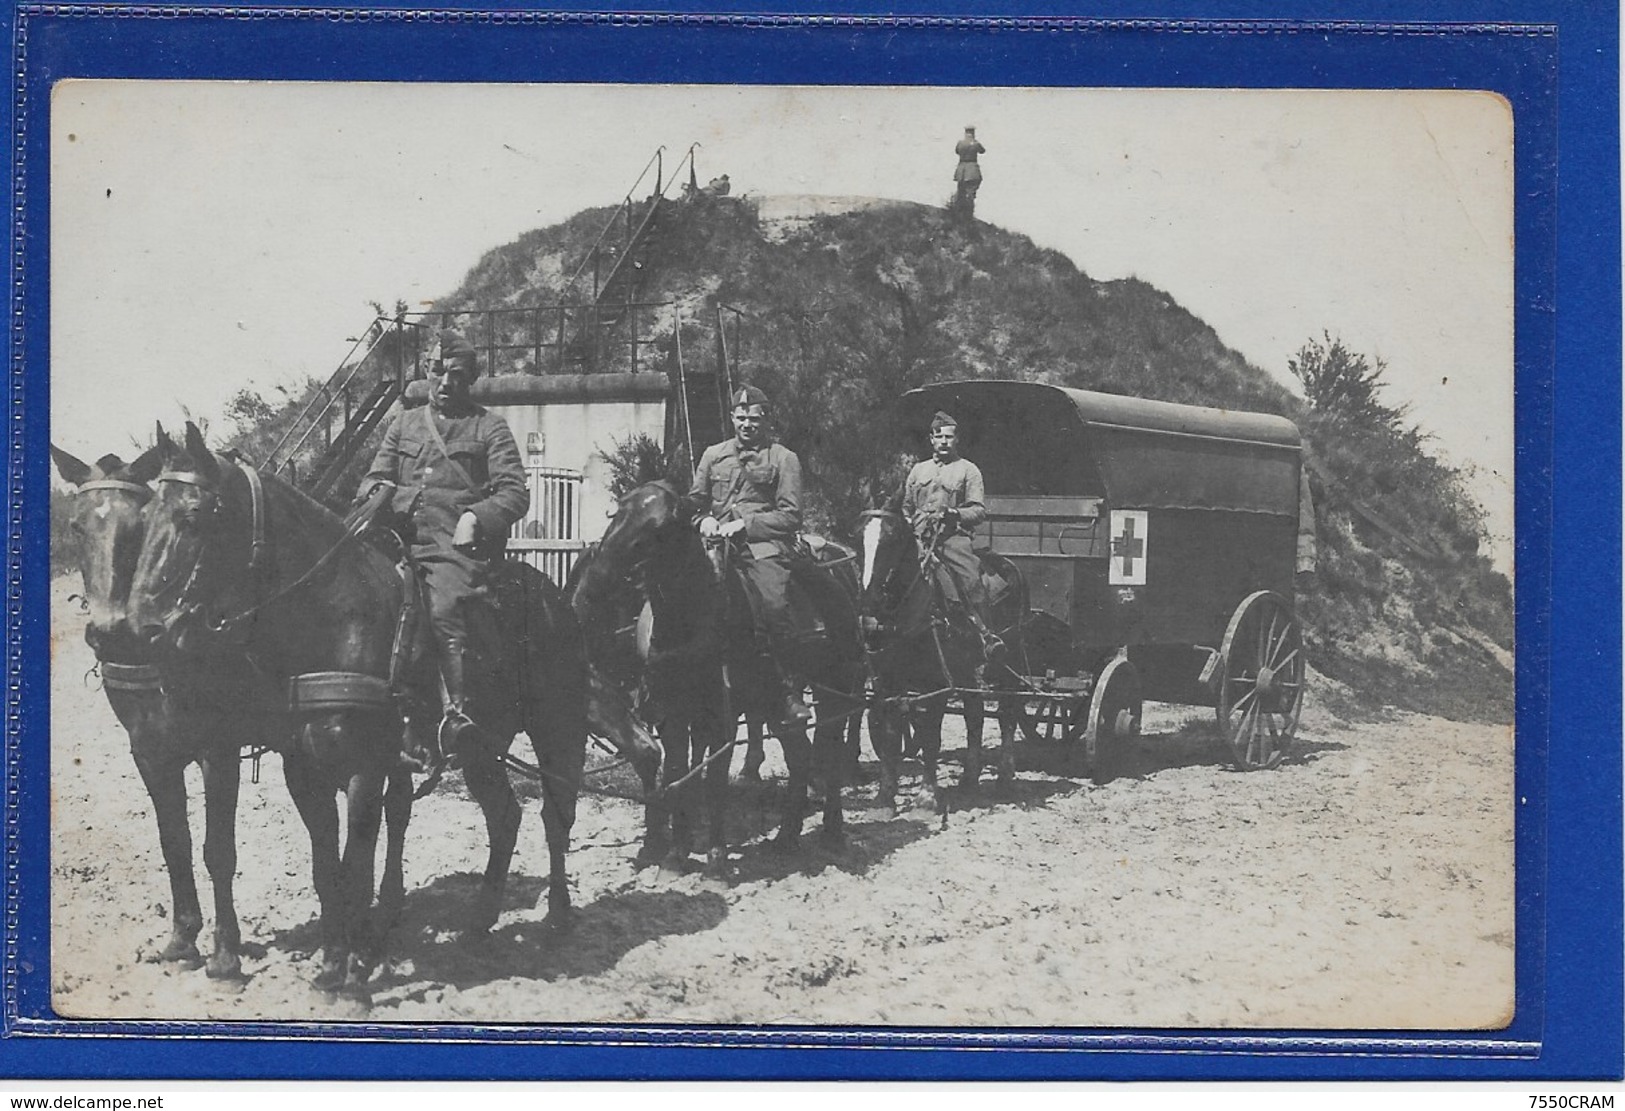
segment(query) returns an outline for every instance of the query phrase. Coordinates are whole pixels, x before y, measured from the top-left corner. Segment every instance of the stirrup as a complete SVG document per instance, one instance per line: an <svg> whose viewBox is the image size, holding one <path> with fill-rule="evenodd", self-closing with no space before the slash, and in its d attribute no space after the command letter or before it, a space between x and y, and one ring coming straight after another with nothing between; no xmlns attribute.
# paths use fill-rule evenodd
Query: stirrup
<svg viewBox="0 0 1625 1111"><path fill-rule="evenodd" d="M457 703L451 703L444 708L442 718L436 730L437 747L445 754L445 759L455 759L460 753L466 740L478 730L478 725Z"/></svg>

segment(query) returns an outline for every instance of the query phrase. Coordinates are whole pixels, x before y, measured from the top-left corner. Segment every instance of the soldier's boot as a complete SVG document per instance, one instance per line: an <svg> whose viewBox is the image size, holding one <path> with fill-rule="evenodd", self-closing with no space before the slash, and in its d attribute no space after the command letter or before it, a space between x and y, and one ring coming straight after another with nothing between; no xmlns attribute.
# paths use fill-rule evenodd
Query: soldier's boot
<svg viewBox="0 0 1625 1111"><path fill-rule="evenodd" d="M780 722L791 727L804 727L812 721L812 714L802 697L806 684L800 679L784 671L773 656L767 656L767 660L772 674L778 679L782 700L779 716Z"/></svg>
<svg viewBox="0 0 1625 1111"><path fill-rule="evenodd" d="M465 711L464 658L462 646L456 643L445 646L440 662L442 686L442 719L437 733L439 744L448 758L456 755L478 727Z"/></svg>
<svg viewBox="0 0 1625 1111"><path fill-rule="evenodd" d="M981 640L984 659L991 664L998 663L1004 658L1006 647L1002 639L991 629L983 616L973 610L970 613L970 619Z"/></svg>

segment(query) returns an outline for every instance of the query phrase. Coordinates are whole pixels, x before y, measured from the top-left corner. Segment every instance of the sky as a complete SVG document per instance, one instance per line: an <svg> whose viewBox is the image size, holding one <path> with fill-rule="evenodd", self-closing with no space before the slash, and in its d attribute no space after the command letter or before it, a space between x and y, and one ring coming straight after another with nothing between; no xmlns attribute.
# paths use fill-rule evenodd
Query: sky
<svg viewBox="0 0 1625 1111"><path fill-rule="evenodd" d="M693 143L701 182L727 172L736 195L861 195L943 204L953 191L954 145L970 124L986 148L976 215L1062 252L1097 281L1138 276L1216 328L1220 340L1291 387L1288 358L1324 331L1388 365L1386 401L1403 404L1446 462L1471 468L1502 570L1511 567L1513 433L1512 116L1500 98L1479 92L1024 89L65 81L55 87L51 108L51 437L86 459L149 441L155 419L175 427L188 415L215 420L234 392L330 376L373 317L369 302L423 306L452 291L481 254L530 230L621 199L659 146L668 172Z"/></svg>

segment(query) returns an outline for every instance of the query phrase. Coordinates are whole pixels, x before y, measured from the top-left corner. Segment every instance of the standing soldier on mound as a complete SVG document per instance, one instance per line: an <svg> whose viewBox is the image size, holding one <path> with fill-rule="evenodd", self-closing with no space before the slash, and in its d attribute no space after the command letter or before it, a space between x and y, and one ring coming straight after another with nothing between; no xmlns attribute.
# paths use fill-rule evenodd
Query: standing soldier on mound
<svg viewBox="0 0 1625 1111"><path fill-rule="evenodd" d="M958 455L957 420L940 410L933 416L930 439L933 457L915 464L893 503L894 511L900 512L912 525L924 551L934 546L942 567L948 571L949 585L982 639L984 655L990 662L1003 653L1004 643L991 629L988 599L977 558L972 547L971 532L986 519L983 476L976 464Z"/></svg>
<svg viewBox="0 0 1625 1111"><path fill-rule="evenodd" d="M737 436L706 449L698 462L689 497L699 521L699 534L706 539L741 537L738 566L750 600L758 646L784 684L782 720L790 725L805 725L812 717L801 696L804 684L784 674L776 659L785 659L794 640L794 628L788 600L792 556L801 525L801 465L795 453L771 439L767 428L769 403L763 391L747 385L734 392L732 418Z"/></svg>
<svg viewBox="0 0 1625 1111"><path fill-rule="evenodd" d="M955 149L959 159L953 178L957 186L955 206L967 218L973 218L975 198L982 176L977 156L985 151L985 147L977 140L974 127L967 126L964 137L956 145Z"/></svg>
<svg viewBox="0 0 1625 1111"><path fill-rule="evenodd" d="M465 713L464 654L467 637L466 604L486 580L491 557L499 556L511 525L526 513L530 499L520 455L506 420L473 403L469 391L479 372L476 349L459 333L442 330L429 357L429 405L404 412L392 423L360 489L359 501L371 498L383 487L394 487L389 503L395 517L405 523L413 557L425 578L442 682L443 730L453 751L472 723Z"/></svg>

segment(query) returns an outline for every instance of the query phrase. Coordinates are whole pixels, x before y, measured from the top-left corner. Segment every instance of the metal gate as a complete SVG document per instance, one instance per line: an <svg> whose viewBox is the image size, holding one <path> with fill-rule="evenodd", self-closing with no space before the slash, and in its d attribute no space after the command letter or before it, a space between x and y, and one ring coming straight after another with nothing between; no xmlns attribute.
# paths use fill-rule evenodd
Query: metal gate
<svg viewBox="0 0 1625 1111"><path fill-rule="evenodd" d="M566 581L580 552L585 546L581 529L581 497L582 475L577 471L533 465L526 468L531 504L524 517L513 526L508 544L509 554L541 570L561 586Z"/></svg>

